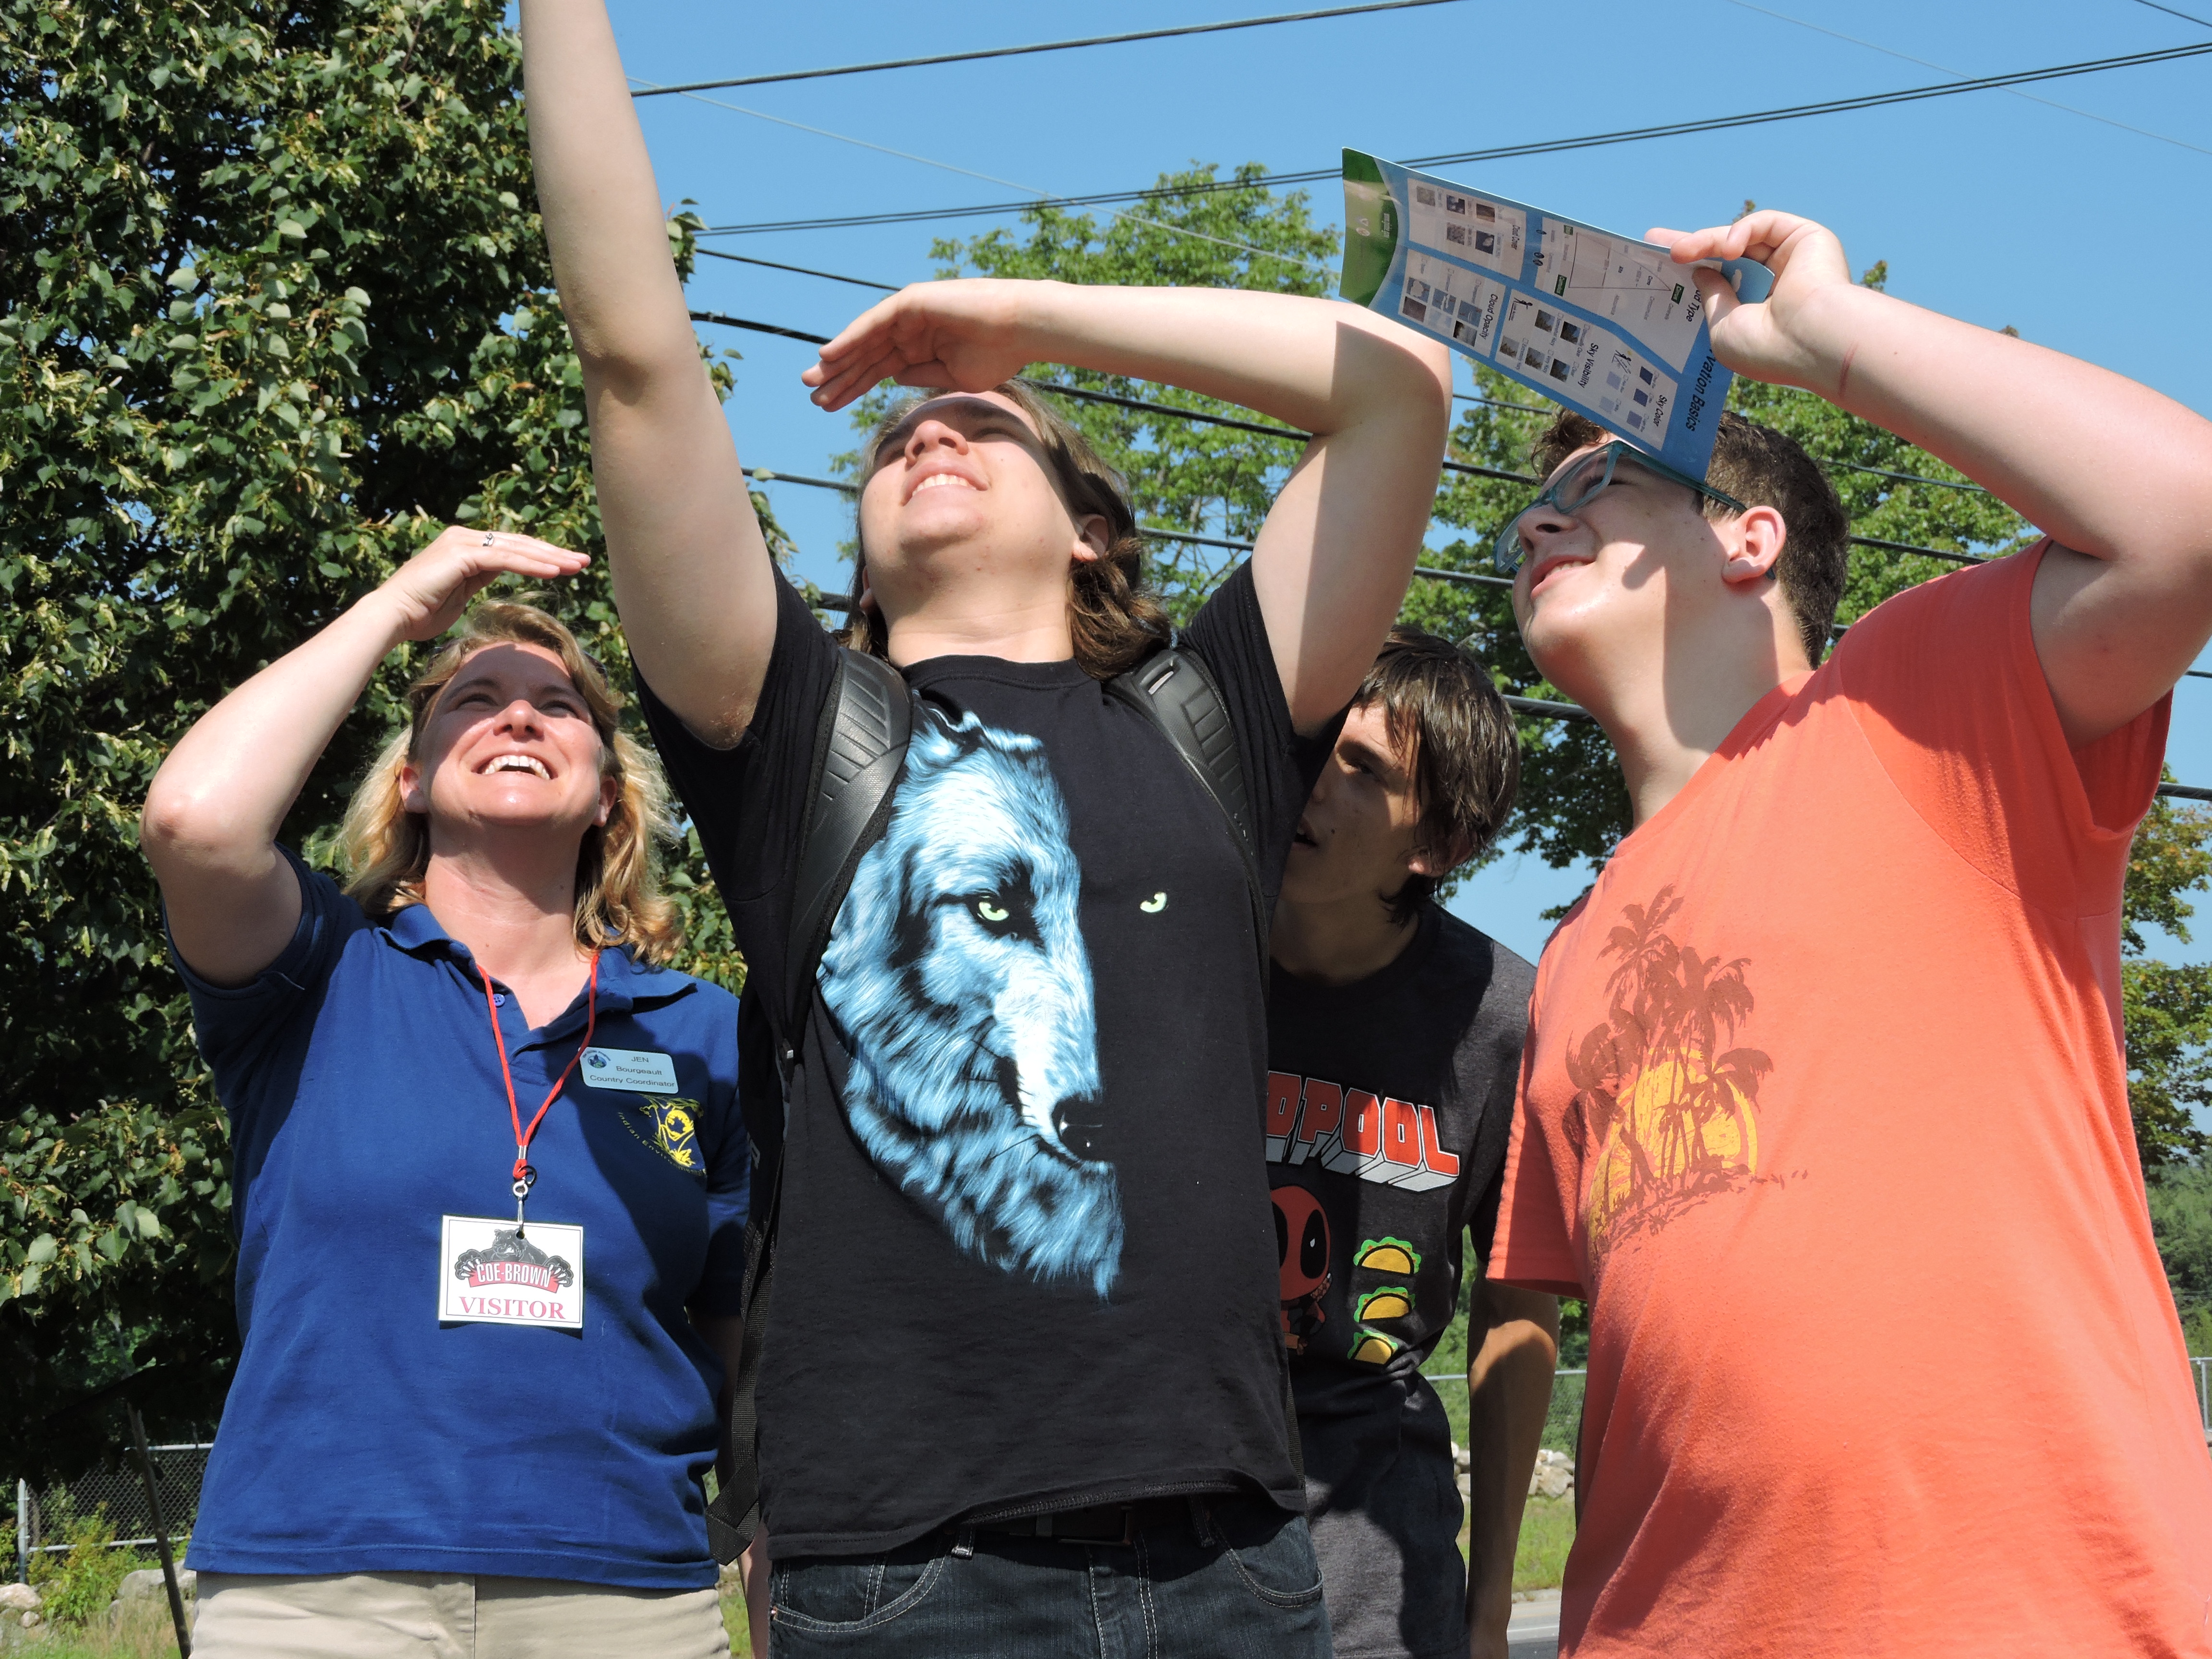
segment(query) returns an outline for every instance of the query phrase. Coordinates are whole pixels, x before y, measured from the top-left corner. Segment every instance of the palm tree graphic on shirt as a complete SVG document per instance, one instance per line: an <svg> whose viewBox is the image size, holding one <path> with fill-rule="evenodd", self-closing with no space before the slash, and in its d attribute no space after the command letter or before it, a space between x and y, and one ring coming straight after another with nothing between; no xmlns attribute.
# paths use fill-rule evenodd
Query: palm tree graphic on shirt
<svg viewBox="0 0 2212 1659"><path fill-rule="evenodd" d="M1730 1045L1754 1005L1745 972L1749 959L1705 955L1666 931L1683 907L1672 885L1661 888L1648 905L1626 905L1601 954L1617 962L1607 981L1606 1022L1567 1043L1566 1069L1577 1091L1567 1124L1591 1174L1584 1204L1591 1256L1596 1261L1619 1237L1659 1227L1699 1202L1746 1183L1758 1170L1757 1093L1772 1063L1765 1052Z"/></svg>

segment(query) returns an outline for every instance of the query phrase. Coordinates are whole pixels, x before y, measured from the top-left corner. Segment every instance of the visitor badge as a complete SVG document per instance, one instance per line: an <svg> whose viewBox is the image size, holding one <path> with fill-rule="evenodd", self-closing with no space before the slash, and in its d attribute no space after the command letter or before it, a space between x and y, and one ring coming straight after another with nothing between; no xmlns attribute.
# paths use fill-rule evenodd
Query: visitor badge
<svg viewBox="0 0 2212 1659"><path fill-rule="evenodd" d="M675 1093L679 1086L672 1055L665 1053L591 1047L585 1050L580 1070L586 1085L597 1089L666 1095Z"/></svg>
<svg viewBox="0 0 2212 1659"><path fill-rule="evenodd" d="M442 1218L437 1316L441 1322L495 1322L581 1329L583 1321L584 1282L583 1228L531 1221L526 1227L504 1219L447 1215Z"/></svg>

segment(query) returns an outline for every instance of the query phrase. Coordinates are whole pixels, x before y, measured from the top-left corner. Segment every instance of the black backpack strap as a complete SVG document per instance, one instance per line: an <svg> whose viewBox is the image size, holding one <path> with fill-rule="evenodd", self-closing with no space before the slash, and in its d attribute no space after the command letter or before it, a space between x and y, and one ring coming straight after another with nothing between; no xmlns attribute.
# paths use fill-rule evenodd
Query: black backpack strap
<svg viewBox="0 0 2212 1659"><path fill-rule="evenodd" d="M809 804L802 830L781 1006L786 1066L792 1060L811 1005L815 973L836 914L860 857L886 820L911 732L911 701L903 677L888 662L864 653L845 649L817 729Z"/></svg>
<svg viewBox="0 0 2212 1659"><path fill-rule="evenodd" d="M1244 866L1264 989L1271 970L1269 940L1271 914L1261 881L1256 826L1249 791L1224 699L1202 659L1195 653L1170 646L1107 684L1110 691L1146 714L1169 739L1229 821ZM1302 1437L1289 1370L1284 1364L1280 1376L1287 1449L1294 1471L1304 1480Z"/></svg>
<svg viewBox="0 0 2212 1659"><path fill-rule="evenodd" d="M1247 781L1224 699L1202 659L1194 652L1173 646L1163 648L1137 667L1107 682L1109 691L1145 714L1165 735L1229 821L1244 865L1264 986L1268 969L1270 910L1261 883L1256 823Z"/></svg>
<svg viewBox="0 0 2212 1659"><path fill-rule="evenodd" d="M760 1525L757 1388L773 1285L773 1253L782 1164L780 1153L760 1167L765 1180L766 1206L756 1210L746 1234L747 1264L743 1303L743 1326L738 1370L730 1382L730 1406L726 1426L730 1458L718 1468L720 1485L706 1514L710 1553L722 1565L738 1559L750 1545ZM756 1179L755 1194L762 1194L764 1182Z"/></svg>
<svg viewBox="0 0 2212 1659"><path fill-rule="evenodd" d="M911 697L898 670L878 658L843 650L817 731L799 859L784 985L775 988L749 980L739 1004L739 1093L756 1153L739 1360L732 1384L727 1436L732 1456L707 1515L710 1548L719 1563L734 1561L750 1544L760 1524L757 1387L771 1304L789 1084L816 996L814 981L829 930L860 859L887 819L911 731Z"/></svg>

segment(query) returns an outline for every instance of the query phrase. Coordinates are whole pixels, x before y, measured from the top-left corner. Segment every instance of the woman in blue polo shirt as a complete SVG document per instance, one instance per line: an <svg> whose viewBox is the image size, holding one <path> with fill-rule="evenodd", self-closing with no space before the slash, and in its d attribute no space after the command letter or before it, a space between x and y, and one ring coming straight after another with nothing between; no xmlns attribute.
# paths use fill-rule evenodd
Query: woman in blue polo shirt
<svg viewBox="0 0 2212 1659"><path fill-rule="evenodd" d="M411 718L355 794L343 834L355 878L343 890L276 842L278 827L323 750L390 649L441 635L499 574L556 580L583 567L584 556L521 536L453 529L319 634L234 691L187 732L155 779L142 823L202 1048L232 1121L241 1357L210 1466L190 1557L201 1575L197 1648L203 1656L469 1654L705 1656L726 1652L704 1524L701 1482L718 1449L718 1392L736 1354L749 1153L736 1102L735 1004L726 993L659 965L680 942L672 908L654 886L653 841L666 832L664 785L651 755L617 730L618 700L564 626L532 606L479 605L408 693Z"/></svg>

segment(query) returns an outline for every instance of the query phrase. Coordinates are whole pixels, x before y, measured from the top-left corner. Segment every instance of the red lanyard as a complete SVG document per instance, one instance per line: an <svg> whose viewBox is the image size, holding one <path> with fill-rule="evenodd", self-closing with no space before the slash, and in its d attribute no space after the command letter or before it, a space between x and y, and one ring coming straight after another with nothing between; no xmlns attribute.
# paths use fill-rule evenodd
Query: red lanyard
<svg viewBox="0 0 2212 1659"><path fill-rule="evenodd" d="M596 1018L596 989L599 962L599 951L593 951L588 984L586 1026L578 1049L559 1075L526 1130L522 1124L507 1051L500 1029L489 975L478 969L487 997L487 1007L500 1060L516 1139L517 1155L513 1171L513 1190L517 1200L518 1231L523 1226L523 1201L535 1180L535 1170L526 1163L528 1147L544 1118L592 1041Z"/></svg>

